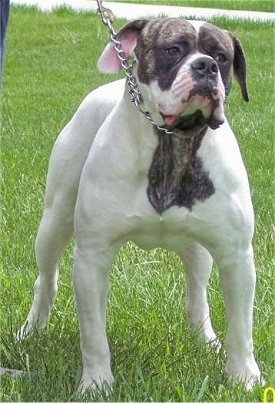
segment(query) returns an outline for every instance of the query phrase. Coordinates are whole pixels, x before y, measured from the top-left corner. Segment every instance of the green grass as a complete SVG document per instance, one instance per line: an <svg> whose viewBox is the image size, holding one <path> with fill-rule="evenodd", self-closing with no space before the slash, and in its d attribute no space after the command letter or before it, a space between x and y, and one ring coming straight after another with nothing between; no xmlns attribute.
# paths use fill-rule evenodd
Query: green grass
<svg viewBox="0 0 275 403"><path fill-rule="evenodd" d="M275 12L275 2L272 0L259 0L261 1L253 0L191 0L170 0L169 2L166 0L115 0L113 1L122 2L134 3L147 4L158 4L187 7L195 7L216 8L234 10L249 10L254 11Z"/></svg>
<svg viewBox="0 0 275 403"><path fill-rule="evenodd" d="M94 65L109 36L97 17L88 13L75 13L61 8L52 14L44 14L34 9L12 7L8 36L2 99L2 216L1 323L1 366L34 372L38 375L34 380L29 376L14 381L5 376L1 381L1 401L74 401L76 387L81 371L79 344L79 332L72 289L71 270L72 266L71 247L67 251L61 263L60 286L58 297L48 325L44 332L21 343L16 342L13 335L23 321L30 307L33 283L37 274L33 245L42 210L47 164L53 143L59 131L70 118L85 94L97 86L112 79L97 72ZM145 253L129 242L121 251L113 264L108 321L108 332L112 354L112 365L116 380L113 395L106 400L119 401L262 401L263 389L259 387L247 394L240 386L233 387L223 375L225 358L222 352L217 358L211 349L206 349L188 328L183 308L185 281L180 262L175 255L159 249ZM241 40L246 50L248 62L248 80L251 100L247 105L241 100L238 85L234 85L227 108L227 113L236 133L249 174L256 216L255 255L258 272L254 334L257 359L269 386L275 386L274 345L274 252L272 240L273 209L272 205L274 111L273 25L219 19L214 21L220 26L233 31ZM208 288L214 326L223 341L226 330L224 310L216 268ZM105 400L97 395L94 399Z"/></svg>

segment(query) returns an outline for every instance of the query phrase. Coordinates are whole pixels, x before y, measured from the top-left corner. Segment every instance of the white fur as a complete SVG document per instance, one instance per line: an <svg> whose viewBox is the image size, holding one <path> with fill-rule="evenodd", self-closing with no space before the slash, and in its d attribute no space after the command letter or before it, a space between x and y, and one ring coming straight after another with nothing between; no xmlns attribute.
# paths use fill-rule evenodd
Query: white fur
<svg viewBox="0 0 275 403"><path fill-rule="evenodd" d="M247 177L238 146L231 128L226 122L215 131L208 129L199 150L199 156L215 187L215 193L203 202L196 202L191 211L183 207L171 207L160 216L149 203L146 193L148 181L148 172L157 143L157 138L150 124L129 100L128 89L124 90L124 79L98 88L86 97L72 119L61 133L54 146L49 165L44 212L36 242L36 255L40 273L36 282L34 301L26 321L20 332L20 338L35 327L43 328L48 318L57 290L57 262L73 233L76 238L73 279L80 325L83 372L81 384L82 391L95 386L101 387L104 381L111 385L113 378L110 365L110 355L106 333L106 309L109 272L113 258L123 243L130 239L146 250L160 246L177 252L183 260L187 276L187 315L191 327L200 330L205 341L215 341L216 337L211 324L206 294L206 286L209 278L213 257L219 265L221 282L227 310L228 330L226 338L227 354L226 370L234 380L243 380L249 389L260 377L260 372L253 356L252 319L255 279L255 270L251 243L253 232L253 213Z"/></svg>

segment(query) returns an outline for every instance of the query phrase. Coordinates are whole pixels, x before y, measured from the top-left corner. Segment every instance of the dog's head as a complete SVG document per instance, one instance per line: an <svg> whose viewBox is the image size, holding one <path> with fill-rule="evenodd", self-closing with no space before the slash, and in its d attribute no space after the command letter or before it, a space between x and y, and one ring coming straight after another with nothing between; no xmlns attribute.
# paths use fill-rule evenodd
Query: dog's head
<svg viewBox="0 0 275 403"><path fill-rule="evenodd" d="M166 18L153 20L137 20L129 23L120 30L117 37L121 44L127 58L134 57L137 61L135 72L143 97L148 101L158 116L159 124L165 123L169 127L181 129L194 124L207 124L214 129L224 122L223 105L226 97L229 93L234 73L240 85L243 99L248 101L248 96L246 82L246 65L244 53L240 41L229 32L205 22L188 21L176 18ZM98 62L98 67L100 71L108 73L118 72L121 68L121 63L118 58L113 43L107 45Z"/></svg>

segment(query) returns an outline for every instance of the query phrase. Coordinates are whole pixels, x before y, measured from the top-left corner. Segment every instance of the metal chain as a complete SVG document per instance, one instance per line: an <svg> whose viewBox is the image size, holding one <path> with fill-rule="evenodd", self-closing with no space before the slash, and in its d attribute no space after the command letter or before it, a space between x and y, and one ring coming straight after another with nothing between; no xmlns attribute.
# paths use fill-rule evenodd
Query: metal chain
<svg viewBox="0 0 275 403"><path fill-rule="evenodd" d="M155 126L157 129L166 134L174 134L175 132L168 129L162 126L157 125L152 118L149 112L144 110L141 105L142 101L142 95L139 89L137 81L132 71L133 65L129 64L127 60L126 56L122 48L122 44L117 38L117 34L112 24L114 20L114 15L111 10L106 8L102 5L102 1L97 0L98 10L101 15L102 20L103 24L107 26L110 32L110 36L111 40L114 44L114 48L120 61L121 65L124 70L126 75L126 79L129 89L129 93L131 96L131 100L135 105L135 106L153 126Z"/></svg>

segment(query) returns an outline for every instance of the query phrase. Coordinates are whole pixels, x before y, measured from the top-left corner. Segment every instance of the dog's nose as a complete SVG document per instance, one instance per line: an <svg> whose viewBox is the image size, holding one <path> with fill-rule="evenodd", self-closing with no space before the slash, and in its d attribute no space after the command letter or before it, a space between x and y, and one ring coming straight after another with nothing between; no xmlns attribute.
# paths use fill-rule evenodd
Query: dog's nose
<svg viewBox="0 0 275 403"><path fill-rule="evenodd" d="M212 78L216 78L218 73L218 67L216 62L212 59L208 57L201 57L191 62L191 67L194 73L196 73L196 78L198 77L203 78L207 77Z"/></svg>

